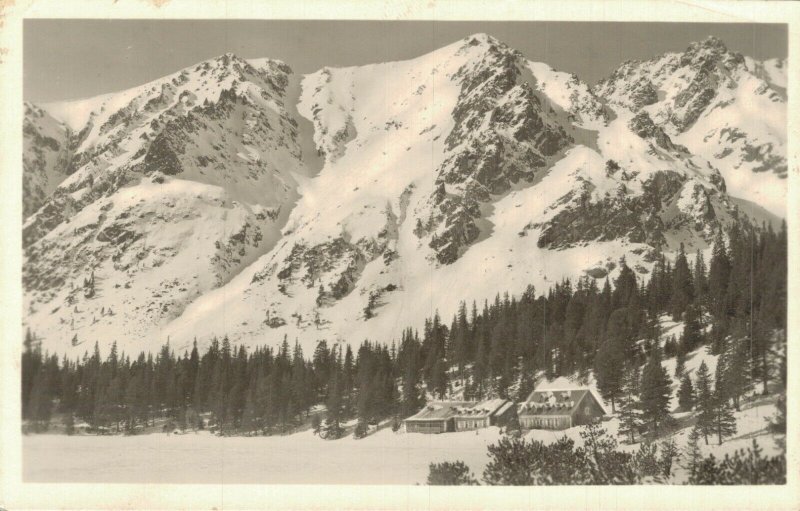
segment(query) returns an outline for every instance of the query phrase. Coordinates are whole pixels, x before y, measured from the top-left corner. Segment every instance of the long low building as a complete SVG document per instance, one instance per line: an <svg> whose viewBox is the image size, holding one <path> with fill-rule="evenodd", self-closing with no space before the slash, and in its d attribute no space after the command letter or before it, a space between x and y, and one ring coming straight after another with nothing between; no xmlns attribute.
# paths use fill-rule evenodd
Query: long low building
<svg viewBox="0 0 800 511"><path fill-rule="evenodd" d="M416 414L404 420L406 432L431 433L440 433L471 430L483 428L493 425L503 425L516 410L512 402L504 399L495 399L478 402L470 401L451 401L431 402Z"/></svg>
<svg viewBox="0 0 800 511"><path fill-rule="evenodd" d="M520 426L524 428L537 429L565 429L576 426L588 424L602 417L605 413L604 408L589 389L584 389L544 390L534 390L520 407L518 414Z"/></svg>
<svg viewBox="0 0 800 511"><path fill-rule="evenodd" d="M494 399L471 404L471 406L460 408L455 416L455 431L461 431L478 429L496 425L504 425L505 423L515 411L514 402L504 399Z"/></svg>

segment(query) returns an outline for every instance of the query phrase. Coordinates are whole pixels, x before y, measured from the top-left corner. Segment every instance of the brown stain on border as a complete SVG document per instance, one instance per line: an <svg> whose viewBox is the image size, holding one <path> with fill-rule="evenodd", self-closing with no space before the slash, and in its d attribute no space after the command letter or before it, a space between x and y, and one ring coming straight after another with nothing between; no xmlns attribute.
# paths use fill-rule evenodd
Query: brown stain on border
<svg viewBox="0 0 800 511"><path fill-rule="evenodd" d="M141 0L144 2L152 5L157 8L159 8L166 4L170 2L172 0ZM113 3L117 4L118 0L117 0L113 0Z"/></svg>
<svg viewBox="0 0 800 511"><path fill-rule="evenodd" d="M5 23L6 11L16 3L16 0L0 0L0 29L2 29ZM0 47L0 64L3 64L5 61L4 57L9 53L9 49L4 47Z"/></svg>

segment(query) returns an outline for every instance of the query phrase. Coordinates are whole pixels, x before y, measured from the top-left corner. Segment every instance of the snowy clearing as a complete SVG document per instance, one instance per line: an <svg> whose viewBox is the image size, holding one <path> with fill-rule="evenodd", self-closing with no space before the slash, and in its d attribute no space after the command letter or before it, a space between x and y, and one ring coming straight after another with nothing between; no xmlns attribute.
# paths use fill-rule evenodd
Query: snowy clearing
<svg viewBox="0 0 800 511"><path fill-rule="evenodd" d="M425 484L429 463L461 458L478 474L486 463L486 446L501 437L498 428L477 431L436 435L394 433L388 428L364 439L354 440L351 436L334 441L322 440L309 431L286 436L264 437L216 437L208 433L177 435L152 434L132 437L40 435L23 437L23 478L27 482L158 483L230 483L247 484L258 483L281 484Z"/></svg>
<svg viewBox="0 0 800 511"><path fill-rule="evenodd" d="M161 483L310 484L425 484L430 462L463 460L479 479L487 462L487 446L502 437L497 426L482 430L432 435L397 432L385 428L361 440L355 440L350 436L334 441L323 440L309 430L291 435L267 437L217 437L205 432L176 435L154 434L135 436L88 436L36 435L23 437L23 477L26 482ZM767 456L779 454L772 434L766 433L766 419L775 412L773 399L761 399L745 405L742 411L735 413L738 432L721 446L716 445L716 438L709 438L709 445L700 445L704 454L712 453L719 458L736 450L750 447L755 437ZM525 438L550 443L565 435L581 445L580 426L563 431L530 430ZM683 428L672 435L681 450L685 446L692 422L684 413L675 416ZM612 419L602 424L612 435L617 432L618 420ZM639 445L619 444L623 450L637 450ZM675 482L680 482L685 474L679 469Z"/></svg>

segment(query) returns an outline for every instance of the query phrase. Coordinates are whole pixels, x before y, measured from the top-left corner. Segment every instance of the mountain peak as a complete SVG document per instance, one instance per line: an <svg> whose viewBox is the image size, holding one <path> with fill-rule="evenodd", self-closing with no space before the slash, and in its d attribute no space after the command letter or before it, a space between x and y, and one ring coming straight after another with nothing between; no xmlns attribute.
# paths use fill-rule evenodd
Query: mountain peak
<svg viewBox="0 0 800 511"><path fill-rule="evenodd" d="M713 53L724 53L728 52L728 49L723 41L715 36L712 35L703 40L691 43L687 49L687 52L693 53L704 50L707 50Z"/></svg>
<svg viewBox="0 0 800 511"><path fill-rule="evenodd" d="M497 39L487 33L483 32L474 33L464 38L464 40L469 42L474 39L478 42L486 43L490 43L497 42Z"/></svg>
<svg viewBox="0 0 800 511"><path fill-rule="evenodd" d="M225 67L234 63L238 63L245 64L247 61L239 56L232 52L227 52L214 58L210 59L204 62L214 63L218 63Z"/></svg>
<svg viewBox="0 0 800 511"><path fill-rule="evenodd" d="M494 37L486 33L475 33L463 39L467 46L486 46L490 48L494 47L507 48L508 45Z"/></svg>

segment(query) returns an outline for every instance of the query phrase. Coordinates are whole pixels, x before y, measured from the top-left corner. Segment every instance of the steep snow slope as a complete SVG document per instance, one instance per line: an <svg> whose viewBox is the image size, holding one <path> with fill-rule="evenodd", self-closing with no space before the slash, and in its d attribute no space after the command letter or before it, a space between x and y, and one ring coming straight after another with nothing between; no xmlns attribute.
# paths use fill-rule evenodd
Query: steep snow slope
<svg viewBox="0 0 800 511"><path fill-rule="evenodd" d="M627 62L594 88L594 92L611 103L636 112L644 111L676 142L685 146L693 153L709 161L722 172L729 193L760 205L779 217L785 217L787 164L786 155L786 61L776 59L760 62L728 50L720 40L712 37L704 41L690 45L684 53L670 53L642 62Z"/></svg>
<svg viewBox="0 0 800 511"><path fill-rule="evenodd" d="M607 107L578 79L531 61L487 35L475 35L415 60L344 69L324 69L305 78L299 111L315 122L315 141L326 162L318 177L301 185L302 198L292 212L279 244L227 285L199 299L163 330L182 350L196 335L200 341L227 334L235 341L254 344L296 337L309 348L319 338L358 342L366 338L390 341L406 326L418 326L437 309L448 318L462 299L490 299L499 291L521 292L531 282L541 291L558 279L590 273L599 278L616 271L622 255L640 273L647 274L654 246L673 250L682 241L692 249L705 248L715 229L744 217L727 195L720 172L673 141L647 117L616 106Z"/></svg>
<svg viewBox="0 0 800 511"><path fill-rule="evenodd" d="M84 343L119 341L132 349L146 348L161 341L159 326L180 314L187 302L221 285L275 245L297 195L297 181L312 174L317 163L316 152L307 137L313 128L295 113L300 82L285 64L267 59L249 62L229 54L122 93L45 108L76 134L68 177L61 181L41 208L27 219L24 226L25 261L22 278L25 288L26 322L51 350L68 350L74 337L77 350L86 350Z"/></svg>

